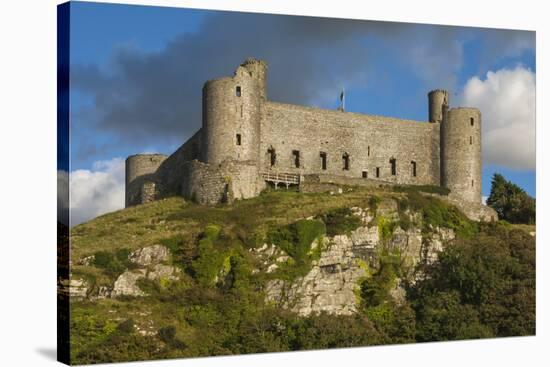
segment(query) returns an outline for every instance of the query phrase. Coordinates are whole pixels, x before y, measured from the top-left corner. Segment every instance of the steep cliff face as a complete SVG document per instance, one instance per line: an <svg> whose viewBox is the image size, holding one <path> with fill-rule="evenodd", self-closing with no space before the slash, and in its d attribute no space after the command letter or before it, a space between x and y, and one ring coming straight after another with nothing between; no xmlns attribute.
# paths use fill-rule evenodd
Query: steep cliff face
<svg viewBox="0 0 550 367"><path fill-rule="evenodd" d="M431 263L437 259L437 255L455 236L455 230L441 226L424 225L421 212L408 209L399 210L400 201L393 198L384 198L363 207L356 206L349 208L340 220L351 221L353 229L347 228L340 233L331 235L324 233L316 237L306 249L309 254L318 254L311 261L303 275L288 278L284 268L295 265L297 260L275 243L264 243L261 247L248 249L258 265L252 272L258 276L265 276L267 280L261 290L265 293L265 302L283 307L303 316L321 312L338 315L350 315L357 311L360 301L359 295L361 283L379 269L381 257L391 253L398 257L402 271L391 292L397 302L404 296L402 282L412 282L422 274L417 265ZM93 301L105 298L130 297L143 297L148 295L139 286L142 279L165 282L178 281L181 270L172 259L168 248L159 244L151 246L141 247L127 254L127 268L110 283L95 287L87 285L86 280L76 277L70 281L70 294L77 300L88 299ZM93 267L97 262L93 255L82 259L78 264ZM323 212L300 221L322 222ZM224 269L218 269L216 274L217 284L224 280ZM211 257L215 254L204 254Z"/></svg>
<svg viewBox="0 0 550 367"><path fill-rule="evenodd" d="M291 310L303 316L321 312L339 315L348 315L356 312L360 302L359 294L361 283L375 271L379 269L380 256L385 252L393 253L399 256L404 272L404 281L412 281L422 273L415 267L420 263L432 263L448 241L454 239L455 235L452 229L436 227L430 232L422 234L421 227L413 226L405 230L398 226L394 226L389 234L384 232L384 224L399 217L397 208L394 201L387 201L372 214L369 208L351 207L353 215L361 218L361 225L349 233L332 236L322 236L311 244L311 251L319 245L322 249L320 258L312 262L311 270L304 276L291 281L279 279L270 280L265 287L266 300ZM391 291L397 302L405 294L401 284L401 279L397 279L395 286ZM405 213L412 220L419 219L418 213ZM278 263L268 263L268 270L272 270Z"/></svg>

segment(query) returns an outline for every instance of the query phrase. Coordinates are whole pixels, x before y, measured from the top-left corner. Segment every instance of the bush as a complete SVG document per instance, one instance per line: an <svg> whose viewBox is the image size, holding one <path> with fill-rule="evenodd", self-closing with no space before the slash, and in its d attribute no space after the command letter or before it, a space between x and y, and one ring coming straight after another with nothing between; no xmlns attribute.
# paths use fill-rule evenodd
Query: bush
<svg viewBox="0 0 550 367"><path fill-rule="evenodd" d="M439 254L439 260L425 269L425 277L409 289L408 296L417 315L418 341L459 339L496 336L531 335L535 334L535 239L520 230L511 230L497 223L483 225L478 236L470 239L459 239Z"/></svg>
<svg viewBox="0 0 550 367"><path fill-rule="evenodd" d="M134 332L135 328L134 322L133 319L127 319L119 324L117 327L117 331L122 333L126 333L126 334Z"/></svg>
<svg viewBox="0 0 550 367"><path fill-rule="evenodd" d="M380 197L374 195L370 197L368 203L370 209L374 216L375 215L378 208L378 206L381 201Z"/></svg>
<svg viewBox="0 0 550 367"><path fill-rule="evenodd" d="M224 275L229 271L231 250L227 243L227 239L220 236L221 234L221 227L214 225L207 225L204 230L201 238L198 243L198 258L192 262L191 267L194 276L201 285L206 286L213 285L219 277Z"/></svg>
<svg viewBox="0 0 550 367"><path fill-rule="evenodd" d="M423 195L417 192L409 192L407 195L408 207L412 210L422 213L423 229L423 233L429 233L436 227L442 227L454 229L458 237L471 238L477 234L479 230L478 224L470 220L457 208L437 198Z"/></svg>
<svg viewBox="0 0 550 367"><path fill-rule="evenodd" d="M319 258L322 250L320 244L313 252L311 248L312 243L320 238L326 231L325 224L319 220L300 220L289 225L269 230L267 236L268 242L272 243L287 253L293 260L281 265L277 275L288 280L292 280L297 277L305 275L311 268L311 261Z"/></svg>
<svg viewBox="0 0 550 367"><path fill-rule="evenodd" d="M526 193L523 189L509 181L505 180L503 176L499 174L494 174L492 181L491 192L487 200L487 205L493 208L498 213L499 219L504 219L511 223L530 224L535 224L536 218L536 201Z"/></svg>
<svg viewBox="0 0 550 367"><path fill-rule="evenodd" d="M125 270L130 267L130 263L128 259L129 253L130 255L130 250L126 249L119 249L114 253L106 251L99 251L94 254L94 258L93 265L104 270L106 274L110 276L115 277L122 273Z"/></svg>
<svg viewBox="0 0 550 367"><path fill-rule="evenodd" d="M334 210L330 211L324 214L319 217L326 225L326 234L331 237L337 235L344 234L348 234L363 224L360 218L352 214L351 210L348 208L341 208Z"/></svg>
<svg viewBox="0 0 550 367"><path fill-rule="evenodd" d="M296 222L286 226L270 230L267 235L268 241L274 244L280 248L293 258L297 264L303 264L308 260L310 253L312 243L327 231L324 223L318 220L300 220Z"/></svg>
<svg viewBox="0 0 550 367"><path fill-rule="evenodd" d="M158 332L159 337L163 342L172 347L180 349L185 348L185 344L181 340L176 337L176 328L173 326L168 326L166 327L160 328Z"/></svg>
<svg viewBox="0 0 550 367"><path fill-rule="evenodd" d="M382 216L381 216L377 218L377 222L380 239L385 242L390 240L393 234L393 232L397 224L397 223L386 218Z"/></svg>
<svg viewBox="0 0 550 367"><path fill-rule="evenodd" d="M383 250L379 257L379 263L378 270L373 274L362 282L360 288L360 293L363 307L369 307L378 306L391 300L391 296L388 292L395 287L397 278L401 275L401 258L399 252L388 252L387 250Z"/></svg>

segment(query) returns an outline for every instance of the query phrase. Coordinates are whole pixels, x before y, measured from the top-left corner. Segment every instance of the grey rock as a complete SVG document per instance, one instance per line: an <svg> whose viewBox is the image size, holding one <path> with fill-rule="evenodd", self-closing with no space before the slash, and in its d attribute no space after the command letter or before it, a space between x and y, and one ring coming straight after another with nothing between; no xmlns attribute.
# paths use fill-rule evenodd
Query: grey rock
<svg viewBox="0 0 550 367"><path fill-rule="evenodd" d="M142 248L135 251L130 254L128 258L130 262L143 267L160 263L169 259L170 255L169 249L164 246L158 244L151 246Z"/></svg>
<svg viewBox="0 0 550 367"><path fill-rule="evenodd" d="M166 265L160 264L156 264L147 274L147 278L151 280L157 280L161 279L176 280L178 279L178 274L181 273L180 269L173 266Z"/></svg>
<svg viewBox="0 0 550 367"><path fill-rule="evenodd" d="M141 290L137 284L138 280L146 277L146 269L137 269L139 270L126 271L118 277L114 284L113 289L111 293L111 297L128 296L145 296L146 294Z"/></svg>

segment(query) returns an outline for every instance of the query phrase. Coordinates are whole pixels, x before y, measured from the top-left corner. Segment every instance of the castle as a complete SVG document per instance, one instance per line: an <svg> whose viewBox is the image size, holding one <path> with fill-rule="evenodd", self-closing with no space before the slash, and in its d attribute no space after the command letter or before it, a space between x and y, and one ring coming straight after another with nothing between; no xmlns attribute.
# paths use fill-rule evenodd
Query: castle
<svg viewBox="0 0 550 367"><path fill-rule="evenodd" d="M142 154L129 156L126 161L126 207L174 195L181 195L202 204L213 204L257 196L270 183L277 187L293 185L312 177L319 182L367 183L421 185L441 185L450 189L449 197L474 219L494 219L497 215L481 203L481 115L478 109L465 107L449 108L449 94L443 90L433 90L428 95L428 121L424 122L369 115L272 102L266 98L267 64L263 61L250 58L240 65L232 76L206 81L202 91L202 128L170 156L158 154Z"/></svg>

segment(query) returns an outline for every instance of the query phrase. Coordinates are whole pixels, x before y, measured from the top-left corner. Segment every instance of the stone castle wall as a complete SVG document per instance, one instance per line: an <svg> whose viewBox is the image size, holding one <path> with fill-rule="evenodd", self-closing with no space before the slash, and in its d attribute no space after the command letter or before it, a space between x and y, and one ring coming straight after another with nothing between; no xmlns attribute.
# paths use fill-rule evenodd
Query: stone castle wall
<svg viewBox="0 0 550 367"><path fill-rule="evenodd" d="M130 156L126 159L125 170L126 179L125 202L126 206L136 205L143 203L142 197L156 197L156 195L151 193L150 184L157 182L156 172L162 163L166 160L167 156L160 154L138 154ZM145 190L149 192L144 196L142 193Z"/></svg>
<svg viewBox="0 0 550 367"><path fill-rule="evenodd" d="M261 108L265 94L265 63L258 61L249 60L237 68L234 76L212 80L205 83L203 90L203 143L201 161L208 163L218 164L226 160L258 160L260 143L260 130Z"/></svg>
<svg viewBox="0 0 550 367"><path fill-rule="evenodd" d="M236 69L234 76L207 81L203 88L203 115L202 128L173 154L168 157L161 155L139 155L129 157L126 162L126 206L133 205L173 195L182 195L204 204L212 204L257 196L266 184L261 177L264 172L294 173L302 176L315 175L329 179L315 184L328 187L333 184L386 185L400 184L419 185L442 185L450 188L452 199L470 203L479 203L481 199L481 114L476 108L449 108L449 94L443 90L433 90L428 95L428 121L423 122L271 102L267 100L267 64L260 60L248 59Z"/></svg>
<svg viewBox="0 0 550 367"><path fill-rule="evenodd" d="M265 186L264 181L260 178L255 161L232 161L228 160L219 165L205 163L196 160L185 163L183 172L184 178L182 186L182 195L195 201L198 203L210 205L226 202L232 202L237 199L245 199L257 196Z"/></svg>
<svg viewBox="0 0 550 367"><path fill-rule="evenodd" d="M478 109L472 108L453 108L447 112L447 117L441 125L441 133L442 179L441 184L451 190L451 196L457 198L470 202L480 203L481 197L481 115Z"/></svg>
<svg viewBox="0 0 550 367"><path fill-rule="evenodd" d="M307 174L318 174L335 175L352 178L363 178L366 171L366 178L402 184L440 184L439 147L440 132L439 125L414 121L320 109L272 102L268 102L264 105L261 129L260 166L262 170ZM392 174L391 159L395 159L395 174ZM271 164L271 155L274 149L275 155L275 165ZM325 170L322 164L322 152L326 158ZM344 156L348 157L348 169L345 169ZM299 167L297 167L296 154L299 154ZM414 170L416 164L416 176Z"/></svg>
<svg viewBox="0 0 550 367"><path fill-rule="evenodd" d="M164 197L177 195L181 195L182 189L182 183L184 180L184 172L183 168L186 162L199 158L201 150L202 134L202 130L199 130L184 144L170 156L166 158L160 166L156 174L158 183L161 183L160 196Z"/></svg>

